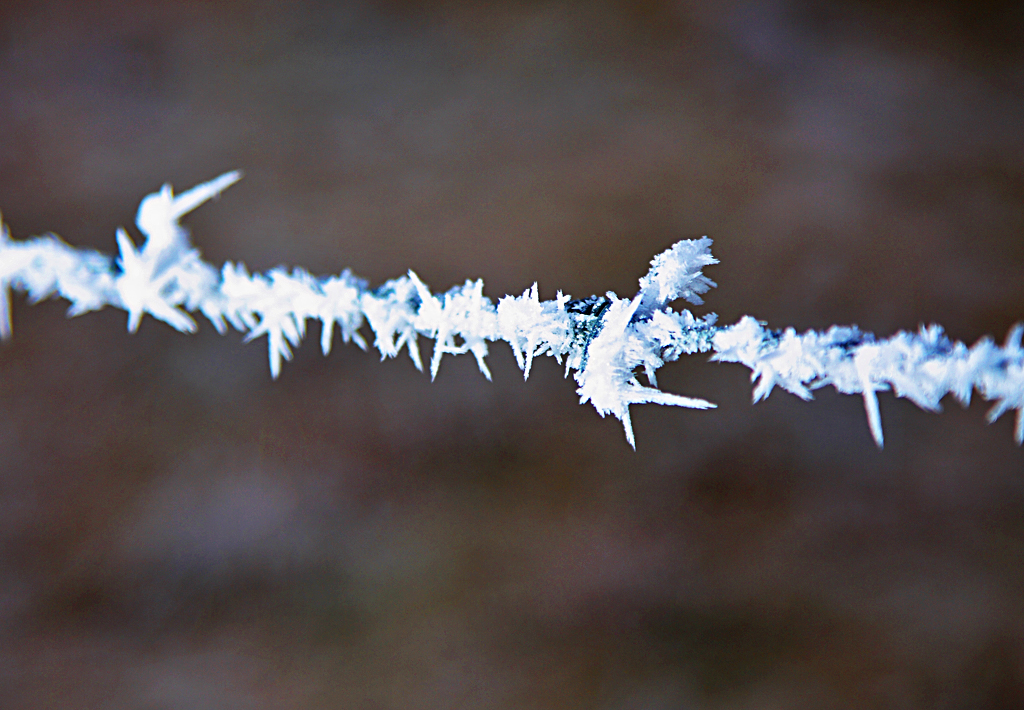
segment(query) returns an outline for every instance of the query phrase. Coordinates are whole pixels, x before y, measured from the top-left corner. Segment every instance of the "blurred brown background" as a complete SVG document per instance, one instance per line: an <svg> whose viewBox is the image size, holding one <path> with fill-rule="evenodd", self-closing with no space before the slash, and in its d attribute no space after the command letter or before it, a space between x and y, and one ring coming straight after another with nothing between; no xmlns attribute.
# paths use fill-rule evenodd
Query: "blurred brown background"
<svg viewBox="0 0 1024 710"><path fill-rule="evenodd" d="M13 341L0 347L0 708L623 708L1024 708L1024 453L1012 443L1012 415L986 427L984 401L935 416L883 394L886 450L874 448L859 399L824 390L807 405L782 392L752 407L747 370L694 357L659 372L663 388L719 402L712 412L634 406L638 451L630 451L618 423L576 404L575 385L546 357L525 384L506 345L492 347L490 384L469 357L444 360L437 380L349 345L320 356L317 326L276 383L269 377L264 343L218 336L207 323L192 337L147 318L134 337L114 309L67 321L64 301L29 306L15 299ZM493 300L539 282L542 295L632 294L651 257L678 239L711 235L720 264L707 271L720 285L696 312L716 311L727 324L745 313L799 330L851 323L883 335L935 321L969 344L989 333L999 341L1024 311L1024 17L1020 3L744 2L120 2L2 2L0 17L0 206L15 238L55 231L72 244L113 252L115 226L131 227L139 199L168 180L181 189L239 167L246 179L186 220L208 261L238 260L259 271L284 263L325 275L347 267L376 284L412 268L437 291L479 276Z"/></svg>

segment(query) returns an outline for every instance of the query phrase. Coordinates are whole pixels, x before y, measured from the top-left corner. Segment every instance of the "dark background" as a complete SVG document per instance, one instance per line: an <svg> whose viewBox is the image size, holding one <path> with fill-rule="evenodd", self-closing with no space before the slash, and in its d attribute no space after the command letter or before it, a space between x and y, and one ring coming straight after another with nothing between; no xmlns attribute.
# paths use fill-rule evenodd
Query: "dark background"
<svg viewBox="0 0 1024 710"><path fill-rule="evenodd" d="M277 382L270 381L264 343L218 336L206 322L189 337L147 317L134 337L116 309L67 320L64 301L29 306L14 298L14 339L0 348L0 706L7 708L646 708L1024 708L1024 453L1012 443L1012 414L986 427L984 401L933 416L887 394L880 396L887 448L874 448L859 399L822 390L812 404L780 392L752 407L747 369L692 357L658 373L664 389L717 401L717 411L634 406L635 454L617 422L582 406L554 360L541 359L525 384L505 344L492 346L490 384L469 357L445 359L434 384L404 357L387 363L350 345L320 356L317 325ZM632 294L651 257L679 239L710 235L721 263L706 272L720 284L697 314L715 310L726 324L746 314L800 330L852 323L882 335L936 321L969 345L988 333L999 341L1024 311L1024 5L1008 3L759 2L2 2L0 16L0 208L16 239L54 231L72 244L113 252L116 226L132 228L139 199L168 180L181 190L235 168L247 177L186 220L209 262L244 261L252 270L297 264L324 275L347 267L376 284L413 268L436 291L481 276L492 300L539 282L542 295Z"/></svg>

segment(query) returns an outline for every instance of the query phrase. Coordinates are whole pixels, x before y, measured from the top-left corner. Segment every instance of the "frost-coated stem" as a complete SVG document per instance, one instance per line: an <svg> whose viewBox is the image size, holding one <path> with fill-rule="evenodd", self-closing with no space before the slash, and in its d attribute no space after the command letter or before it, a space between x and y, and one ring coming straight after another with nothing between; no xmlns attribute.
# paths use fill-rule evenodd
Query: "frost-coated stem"
<svg viewBox="0 0 1024 710"><path fill-rule="evenodd" d="M611 413L622 421L628 442L635 447L628 406L651 403L706 409L715 404L658 390L655 370L685 354L712 352L711 360L742 363L752 370L755 402L766 398L776 385L806 400L814 389L830 384L843 394L862 394L872 435L879 447L884 443L876 392L888 390L934 412L948 393L967 406L974 390L995 404L986 417L991 423L1007 410L1016 409L1015 440L1024 443L1024 325L1013 326L1002 348L986 337L971 347L949 340L936 324L880 341L854 327L834 326L824 333L769 330L764 323L746 315L732 326L717 326L714 313L697 318L688 310L674 311L668 304L680 297L696 305L714 284L701 270L715 263L709 238L681 241L653 259L633 298L620 298L612 292L577 300L559 292L554 300L540 301L536 283L521 296L505 296L496 305L483 294L483 281L471 281L436 295L411 271L374 289L347 270L336 276L316 277L301 269L276 268L265 274L249 274L244 265L228 262L219 270L202 260L179 221L182 216L220 193L242 176L234 171L175 196L169 184L142 200L135 223L146 239L139 249L123 229L116 230L118 257L72 248L53 235L17 242L0 223L0 337L11 336L9 289L26 292L31 303L56 294L70 301L69 317L112 305L128 312L128 330L134 332L146 312L182 332L194 332L197 326L189 313L201 312L222 335L229 324L249 340L267 335L271 375L277 378L282 362L303 339L309 318L321 321L321 350L329 354L336 324L344 341L367 347L359 329L368 323L381 358L397 356L404 347L417 368L422 370L418 336L434 339L430 370L435 377L444 354L472 353L483 375L491 379L485 360L489 341L508 341L526 379L536 356L550 355L574 374L581 403L591 402L601 416ZM636 379L641 367L650 386Z"/></svg>

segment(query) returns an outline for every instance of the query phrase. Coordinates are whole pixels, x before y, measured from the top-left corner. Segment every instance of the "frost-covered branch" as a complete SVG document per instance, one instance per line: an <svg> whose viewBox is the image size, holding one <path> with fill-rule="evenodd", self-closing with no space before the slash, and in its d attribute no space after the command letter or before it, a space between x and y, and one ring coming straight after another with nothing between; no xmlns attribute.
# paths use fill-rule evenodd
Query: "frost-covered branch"
<svg viewBox="0 0 1024 710"><path fill-rule="evenodd" d="M143 199L135 221L146 241L138 248L123 229L116 230L118 257L72 248L53 235L18 242L0 225L0 337L11 336L9 290L25 291L32 303L57 294L70 302L69 317L111 305L128 311L128 329L133 333L146 313L183 332L194 332L197 324L189 314L201 312L222 335L229 324L250 339L267 336L271 375L275 378L305 335L307 320L321 321L321 350L329 354L336 324L344 341L368 348L360 330L368 323L382 358L396 356L405 348L417 369L423 369L418 340L420 335L434 340L430 371L436 377L443 355L472 353L483 375L491 379L485 360L489 341L508 341L526 378L536 356L550 355L574 374L581 403L590 402L602 416L611 413L623 423L627 440L635 447L629 405L653 403L702 409L716 406L704 400L664 392L657 387L656 369L686 354L712 352L711 360L742 363L752 370L755 402L765 398L776 385L806 400L814 389L830 384L843 394L862 394L872 435L880 448L884 443L876 394L887 389L933 412L947 393L967 405L974 391L995 404L986 417L991 422L1010 409L1017 410L1015 440L1024 443L1024 325L1015 325L1001 348L985 337L971 348L948 339L938 325L880 340L853 327L836 326L823 333L772 330L748 315L732 326L717 326L714 313L698 319L688 310L674 311L669 304L680 297L696 306L715 283L702 274L702 268L719 262L710 253L711 239L681 241L654 259L635 296L622 299L612 292L577 300L559 292L554 300L540 301L536 284L519 296L505 296L495 305L484 293L481 279L435 294L411 271L374 289L347 270L336 276L316 277L301 269L276 268L265 274L250 274L243 265L228 262L219 270L202 260L178 220L240 179L240 172L231 172L176 196L169 185ZM636 379L641 368L649 385Z"/></svg>

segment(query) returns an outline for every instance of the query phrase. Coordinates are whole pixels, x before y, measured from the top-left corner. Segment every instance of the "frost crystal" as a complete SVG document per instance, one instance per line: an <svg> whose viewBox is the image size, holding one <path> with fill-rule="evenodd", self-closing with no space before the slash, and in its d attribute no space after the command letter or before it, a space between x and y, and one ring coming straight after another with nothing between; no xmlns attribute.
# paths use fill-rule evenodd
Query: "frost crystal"
<svg viewBox="0 0 1024 710"><path fill-rule="evenodd" d="M322 322L321 349L326 356L331 350L336 324L344 340L368 348L360 329L368 323L381 358L396 357L404 346L417 369L423 370L418 344L419 335L434 339L430 371L435 378L443 355L472 353L482 374L491 379L485 360L489 341L506 340L527 379L535 357L549 354L574 374L581 403L591 402L601 416L612 414L622 422L628 442L635 447L629 406L650 403L705 409L716 406L704 400L658 390L656 369L687 354L712 352L711 360L741 363L751 369L755 403L767 397L776 386L809 401L813 390L830 384L841 393L862 395L871 433L879 448L884 442L876 393L889 390L929 411L940 411L940 400L949 393L966 407L974 391L995 404L986 416L990 423L1009 410L1016 410L1015 440L1024 444L1024 325L1014 325L1001 348L985 337L972 347L950 341L936 324L881 340L854 327L834 326L824 333L769 330L764 323L746 315L732 326L717 326L714 313L697 319L689 310L674 311L669 303L681 298L697 306L715 283L702 274L703 267L719 263L710 253L711 239L683 240L653 259L633 298L621 298L612 293L575 300L559 291L555 299L541 302L536 283L521 296L503 296L496 306L484 293L481 279L436 295L411 271L374 289L346 270L338 276L316 277L301 269L274 269L266 274L250 274L242 264L227 263L219 270L202 260L179 221L185 214L218 195L242 176L233 171L176 196L168 184L142 200L135 223L146 239L139 249L122 228L115 233L118 257L77 249L50 235L18 243L0 222L0 337L11 337L9 289L25 292L32 303L56 294L70 301L69 317L112 305L128 312L128 330L134 333L146 313L185 333L197 329L190 313L201 312L222 335L230 325L251 340L266 335L271 376L275 377L305 336L307 319ZM642 369L648 386L636 379Z"/></svg>

